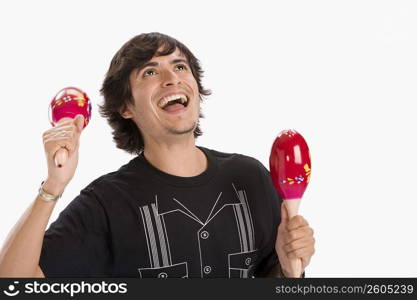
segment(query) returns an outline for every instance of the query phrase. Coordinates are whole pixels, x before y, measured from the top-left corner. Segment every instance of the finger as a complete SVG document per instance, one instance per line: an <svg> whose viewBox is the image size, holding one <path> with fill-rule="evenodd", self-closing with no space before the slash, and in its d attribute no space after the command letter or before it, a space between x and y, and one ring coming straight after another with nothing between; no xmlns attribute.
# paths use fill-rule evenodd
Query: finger
<svg viewBox="0 0 417 300"><path fill-rule="evenodd" d="M287 230L290 231L299 228L299 227L308 226L308 223L302 216L298 215L296 216L295 216L289 220L287 226Z"/></svg>
<svg viewBox="0 0 417 300"><path fill-rule="evenodd" d="M83 128L85 120L83 115L79 114L78 114L75 119L74 123L76 124L78 131L79 132L81 132Z"/></svg>
<svg viewBox="0 0 417 300"><path fill-rule="evenodd" d="M63 148L61 148L55 153L54 158L54 160L55 166L60 168L63 167L68 158L69 153L67 152L69 151Z"/></svg>
<svg viewBox="0 0 417 300"><path fill-rule="evenodd" d="M58 130L63 128L63 126L72 125L74 125L81 131L83 127L84 123L84 116L80 114L78 114L75 118L71 118L67 117L61 118L56 124L53 129L57 129Z"/></svg>
<svg viewBox="0 0 417 300"><path fill-rule="evenodd" d="M76 128L74 122L70 122L72 123L68 123L62 124L51 129L51 131L54 131L59 130Z"/></svg>
<svg viewBox="0 0 417 300"><path fill-rule="evenodd" d="M74 130L70 130L72 129L68 130L63 130L52 132L48 135L44 137L50 139L48 138L61 137L74 137Z"/></svg>
<svg viewBox="0 0 417 300"><path fill-rule="evenodd" d="M55 136L76 136L78 132L79 134L79 130L78 126L81 126L82 129L82 125L77 125L73 123L75 122L72 122L68 124L66 123L48 130L44 132L43 137L44 138L49 138ZM83 118L78 118L80 119L84 118L82 117Z"/></svg>
<svg viewBox="0 0 417 300"><path fill-rule="evenodd" d="M312 238L314 234L313 228L306 226L288 232L285 236L284 241L285 244L287 244L300 239L305 238Z"/></svg>
<svg viewBox="0 0 417 300"><path fill-rule="evenodd" d="M304 238L293 241L292 242L285 245L284 244L284 248L285 252L289 253L296 250L307 247L309 247L314 244L313 239L310 237L306 237L308 238Z"/></svg>
<svg viewBox="0 0 417 300"><path fill-rule="evenodd" d="M47 152L54 155L56 151L60 148L65 148L71 153L75 150L78 144L78 142L72 138L66 137L55 137L57 138L52 138L44 140L45 147L47 150Z"/></svg>
<svg viewBox="0 0 417 300"><path fill-rule="evenodd" d="M48 130L43 133L43 137L47 136L51 134L53 134L59 131L66 130L70 130L75 129L75 126L72 124L68 125L64 125L52 128Z"/></svg>
<svg viewBox="0 0 417 300"><path fill-rule="evenodd" d="M73 141L73 138L66 136L60 136L56 137L51 137L44 140L44 144L48 149L48 147L52 147L55 145L61 145L65 144L70 143Z"/></svg>
<svg viewBox="0 0 417 300"><path fill-rule="evenodd" d="M310 256L314 253L314 247L303 247L305 248L301 248L288 253L287 252L287 257L291 259L300 258Z"/></svg>
<svg viewBox="0 0 417 300"><path fill-rule="evenodd" d="M305 270L307 266L308 266L310 262L311 256L307 256L309 257L301 257L302 267L303 270Z"/></svg>
<svg viewBox="0 0 417 300"><path fill-rule="evenodd" d="M68 130L61 130L63 131L53 132L43 136L43 143L45 144L48 142L53 141L51 140L56 139L58 140L64 138L76 138L76 134L73 133L75 132Z"/></svg>

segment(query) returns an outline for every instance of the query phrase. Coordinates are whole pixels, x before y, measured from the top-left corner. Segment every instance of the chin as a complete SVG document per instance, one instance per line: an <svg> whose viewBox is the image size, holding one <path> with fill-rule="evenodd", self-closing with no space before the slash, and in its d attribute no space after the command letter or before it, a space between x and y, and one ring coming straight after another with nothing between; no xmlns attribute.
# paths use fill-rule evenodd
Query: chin
<svg viewBox="0 0 417 300"><path fill-rule="evenodd" d="M175 134L182 134L193 133L195 129L197 126L198 122L196 121L192 122L194 123L187 125L189 126L182 126L172 127L168 129L169 132Z"/></svg>

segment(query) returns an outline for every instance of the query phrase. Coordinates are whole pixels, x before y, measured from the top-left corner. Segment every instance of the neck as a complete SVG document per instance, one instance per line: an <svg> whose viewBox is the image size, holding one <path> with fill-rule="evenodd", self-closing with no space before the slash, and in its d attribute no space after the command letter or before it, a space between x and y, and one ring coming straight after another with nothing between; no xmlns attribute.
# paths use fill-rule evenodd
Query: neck
<svg viewBox="0 0 417 300"><path fill-rule="evenodd" d="M155 140L149 140L145 144L144 153L145 157L153 166L166 173L177 176L184 177L190 177L199 175L207 169L208 162L205 155L195 144L195 138L190 136L190 138L179 141L171 142L158 142Z"/></svg>

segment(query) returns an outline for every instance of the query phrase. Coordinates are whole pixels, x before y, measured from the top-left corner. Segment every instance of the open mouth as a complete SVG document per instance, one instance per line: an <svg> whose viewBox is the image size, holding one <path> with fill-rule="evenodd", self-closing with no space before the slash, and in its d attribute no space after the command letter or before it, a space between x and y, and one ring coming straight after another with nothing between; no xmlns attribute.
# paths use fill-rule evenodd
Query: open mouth
<svg viewBox="0 0 417 300"><path fill-rule="evenodd" d="M183 94L174 94L176 95L171 95L163 98L159 101L158 106L162 109L167 112L175 112L183 109L187 107L189 103L189 97Z"/></svg>

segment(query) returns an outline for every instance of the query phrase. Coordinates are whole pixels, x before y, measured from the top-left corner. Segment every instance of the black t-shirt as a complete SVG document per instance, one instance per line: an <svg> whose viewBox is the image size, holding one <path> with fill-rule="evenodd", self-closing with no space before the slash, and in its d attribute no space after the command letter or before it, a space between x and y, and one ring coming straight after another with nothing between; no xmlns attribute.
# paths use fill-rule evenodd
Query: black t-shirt
<svg viewBox="0 0 417 300"><path fill-rule="evenodd" d="M40 260L40 266L46 277L143 277L164 278L168 277L185 278L197 277L204 278L241 278L264 277L278 261L275 249L276 234L280 219L280 199L274 187L268 171L258 160L244 155L222 153L199 146L207 157L209 166L202 174L192 177L178 177L163 172L149 163L142 153L116 171L105 175L90 183L60 214L45 233Z"/></svg>

